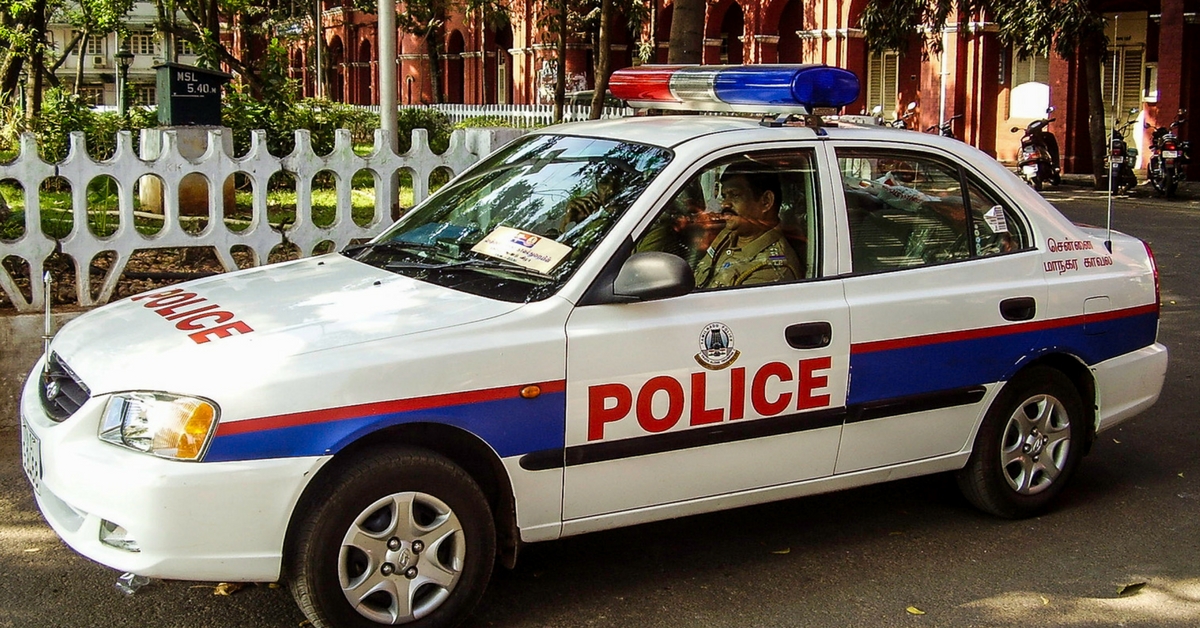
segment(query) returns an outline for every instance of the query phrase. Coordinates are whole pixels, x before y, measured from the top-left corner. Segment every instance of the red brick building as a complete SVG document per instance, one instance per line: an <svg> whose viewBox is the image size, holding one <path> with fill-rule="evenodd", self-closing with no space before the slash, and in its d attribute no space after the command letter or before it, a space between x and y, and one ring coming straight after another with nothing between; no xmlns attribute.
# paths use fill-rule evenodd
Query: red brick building
<svg viewBox="0 0 1200 628"><path fill-rule="evenodd" d="M704 63L709 64L821 62L850 69L863 78L863 95L849 110L856 113L881 104L888 118L899 114L909 102L917 103L917 121L922 129L960 113L954 132L962 139L1006 161L1014 157L1020 137L1009 128L1022 127L1052 104L1057 121L1051 126L1063 148L1064 168L1069 172L1090 170L1084 71L1076 62L1061 58L1021 59L998 41L997 25L985 15L969 21L964 33L953 24L942 34L943 54L924 57L917 36L907 50L871 55L857 23L867 0L707 0ZM1179 107L1195 110L1200 103L1200 68L1195 61L1200 32L1197 17L1200 0L1109 1L1102 3L1109 31L1110 55L1104 78L1107 117L1136 108L1141 119L1152 124L1170 123ZM513 2L507 25L488 26L473 16L456 15L448 22L443 47L443 102L476 103L548 103L553 89L555 55L553 38L539 27L538 2ZM344 0L323 0L322 30L329 73L326 95L333 100L364 104L378 103L376 16L355 11ZM651 62L665 62L673 7L671 0L654 0L649 22L638 32L617 29L610 66L617 68L631 65L642 50ZM423 41L401 32L399 39L399 103L414 104L434 101ZM569 91L591 86L591 45L581 40L570 43L566 60ZM311 74L313 45L300 44L292 53L293 74L304 82L306 95L314 95L316 86ZM1139 124L1134 138L1145 153L1146 137Z"/></svg>

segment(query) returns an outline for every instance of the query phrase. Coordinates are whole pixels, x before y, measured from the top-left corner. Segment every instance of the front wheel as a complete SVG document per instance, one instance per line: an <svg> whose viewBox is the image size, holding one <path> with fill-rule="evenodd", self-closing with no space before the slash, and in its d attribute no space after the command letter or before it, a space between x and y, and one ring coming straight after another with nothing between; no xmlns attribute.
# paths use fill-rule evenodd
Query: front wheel
<svg viewBox="0 0 1200 628"><path fill-rule="evenodd" d="M983 511L1006 518L1020 518L1032 516L1046 509L1063 488L1079 464L1088 432L1083 404L1078 392L1070 380L1058 370L1040 366L1029 369L1008 383L990 407L977 435L974 449L966 466L957 475L958 484L966 498Z"/></svg>
<svg viewBox="0 0 1200 628"><path fill-rule="evenodd" d="M298 524L288 552L288 582L298 605L315 628L377 628L384 625L404 625L416 628L446 628L461 623L481 598L491 574L495 556L495 528L487 500L473 479L454 463L434 453L409 449L383 449L368 453L350 467L318 482L297 510Z"/></svg>

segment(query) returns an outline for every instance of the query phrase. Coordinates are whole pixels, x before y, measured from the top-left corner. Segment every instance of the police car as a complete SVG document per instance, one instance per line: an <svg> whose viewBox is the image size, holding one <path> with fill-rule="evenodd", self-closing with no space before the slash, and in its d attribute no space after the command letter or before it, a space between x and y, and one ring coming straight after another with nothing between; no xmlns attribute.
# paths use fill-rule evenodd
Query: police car
<svg viewBox="0 0 1200 628"><path fill-rule="evenodd" d="M1124 234L1073 225L1000 164L959 141L904 131L823 124L810 113L854 102L859 84L851 73L823 66L639 67L614 75L612 92L636 106L770 112L768 118L664 114L555 126L526 135L462 174L369 244L338 253L217 276L137 295L85 314L61 329L27 381L21 405L24 462L41 510L58 535L85 556L121 571L159 578L225 581L285 581L314 626L453 625L464 619L483 594L495 563L512 565L521 545L594 531L932 473L953 472L970 502L1001 517L1026 517L1049 508L1098 434L1148 409L1160 395L1168 352L1158 341L1159 281L1149 246Z"/></svg>

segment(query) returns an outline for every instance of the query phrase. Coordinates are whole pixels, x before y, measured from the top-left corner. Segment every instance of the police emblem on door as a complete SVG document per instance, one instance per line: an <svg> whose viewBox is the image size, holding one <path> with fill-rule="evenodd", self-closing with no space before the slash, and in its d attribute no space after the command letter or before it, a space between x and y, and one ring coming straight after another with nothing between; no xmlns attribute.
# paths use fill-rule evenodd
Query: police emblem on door
<svg viewBox="0 0 1200 628"><path fill-rule="evenodd" d="M721 370L731 365L741 353L734 346L734 336L728 327L722 323L714 322L704 327L699 337L700 352L694 356L696 361L705 368L711 370Z"/></svg>

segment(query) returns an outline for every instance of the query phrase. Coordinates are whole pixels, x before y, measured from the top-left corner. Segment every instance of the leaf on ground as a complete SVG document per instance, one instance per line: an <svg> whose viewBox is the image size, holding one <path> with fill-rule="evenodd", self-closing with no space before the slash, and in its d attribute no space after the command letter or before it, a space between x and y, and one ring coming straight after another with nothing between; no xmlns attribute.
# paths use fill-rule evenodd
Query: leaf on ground
<svg viewBox="0 0 1200 628"><path fill-rule="evenodd" d="M773 550L772 553L774 554L785 555L790 553L790 548L783 548L785 549L777 550Z"/></svg>
<svg viewBox="0 0 1200 628"><path fill-rule="evenodd" d="M1137 582L1135 583L1128 584L1121 586L1118 590L1118 597L1125 597L1134 595L1141 591L1147 584L1146 582Z"/></svg>
<svg viewBox="0 0 1200 628"><path fill-rule="evenodd" d="M1121 441L1117 439L1114 438L1113 441L1114 443L1119 444L1121 443Z"/></svg>
<svg viewBox="0 0 1200 628"><path fill-rule="evenodd" d="M31 547L33 548L27 548L23 550L23 552L28 553L35 553L41 551L41 548L35 547Z"/></svg>
<svg viewBox="0 0 1200 628"><path fill-rule="evenodd" d="M906 612L912 615L925 615L926 613L920 609L914 606L910 606L906 608Z"/></svg>
<svg viewBox="0 0 1200 628"><path fill-rule="evenodd" d="M246 586L245 583L231 583L223 582L216 585L213 590L213 594L217 596L228 596L242 589Z"/></svg>
<svg viewBox="0 0 1200 628"><path fill-rule="evenodd" d="M1178 472L1178 477L1183 478L1184 478L1184 474L1185 473L1181 472L1179 474Z"/></svg>
<svg viewBox="0 0 1200 628"><path fill-rule="evenodd" d="M1047 597L1043 596L1039 596L1042 602L1042 605L1045 606L1049 605L1049 601Z"/></svg>

